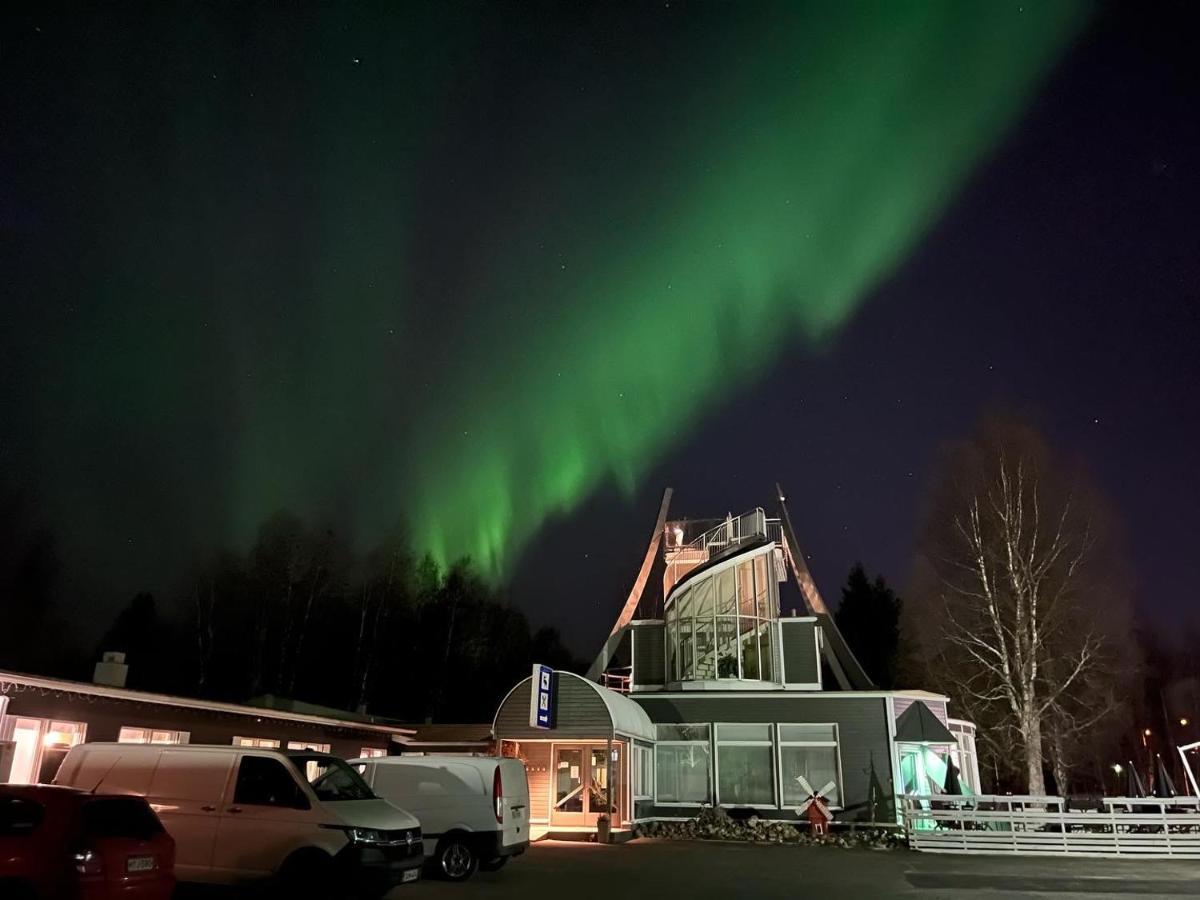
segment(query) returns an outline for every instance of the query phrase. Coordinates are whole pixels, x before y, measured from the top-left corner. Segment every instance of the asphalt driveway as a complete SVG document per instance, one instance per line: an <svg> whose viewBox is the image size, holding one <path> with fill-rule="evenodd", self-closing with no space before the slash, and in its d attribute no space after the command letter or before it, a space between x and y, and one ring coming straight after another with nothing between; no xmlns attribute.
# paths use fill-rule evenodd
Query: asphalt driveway
<svg viewBox="0 0 1200 900"><path fill-rule="evenodd" d="M462 885L429 880L391 892L389 900L454 900L458 898L580 900L651 897L663 900L688 900L692 898L827 897L836 900L896 897L951 898L1011 898L1048 895L1056 898L1169 897L1200 895L1200 861L1137 861L991 856L963 856L732 843L640 840L617 846L542 841L497 873L480 873Z"/></svg>

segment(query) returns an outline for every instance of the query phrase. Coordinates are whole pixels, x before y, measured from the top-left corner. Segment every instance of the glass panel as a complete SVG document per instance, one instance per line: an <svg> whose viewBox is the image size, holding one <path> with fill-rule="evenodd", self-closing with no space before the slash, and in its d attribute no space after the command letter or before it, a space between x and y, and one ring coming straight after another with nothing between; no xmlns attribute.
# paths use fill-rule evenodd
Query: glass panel
<svg viewBox="0 0 1200 900"><path fill-rule="evenodd" d="M739 614L745 616L756 616L753 566L751 561L740 562L736 567L737 579L737 592L739 608Z"/></svg>
<svg viewBox="0 0 1200 900"><path fill-rule="evenodd" d="M667 667L668 681L674 681L679 680L678 658L678 622L674 606L667 607L665 618L666 622L665 630L666 638Z"/></svg>
<svg viewBox="0 0 1200 900"><path fill-rule="evenodd" d="M583 784L582 779L583 749L558 749L556 753L555 810L568 813L583 813Z"/></svg>
<svg viewBox="0 0 1200 900"><path fill-rule="evenodd" d="M694 677L695 647L694 642L693 627L694 621L690 618L679 618L679 659L681 680L689 680Z"/></svg>
<svg viewBox="0 0 1200 900"><path fill-rule="evenodd" d="M672 602L677 614L681 619L692 615L691 609L692 601L691 587L690 586L681 590Z"/></svg>
<svg viewBox="0 0 1200 900"><path fill-rule="evenodd" d="M713 615L714 597L714 579L710 577L705 577L692 587L692 604L691 615L698 617L704 617Z"/></svg>
<svg viewBox="0 0 1200 900"><path fill-rule="evenodd" d="M733 568L728 568L715 575L716 587L716 613L721 614L731 614L736 612L736 599L734 573Z"/></svg>
<svg viewBox="0 0 1200 900"><path fill-rule="evenodd" d="M711 801L709 776L710 756L707 745L695 744L686 746L659 746L655 748L657 788L657 798L659 802L676 803L706 803Z"/></svg>
<svg viewBox="0 0 1200 900"><path fill-rule="evenodd" d="M606 750L602 748L593 748L590 752L590 778L588 794L589 811L593 813L608 812L608 778L607 755Z"/></svg>
<svg viewBox="0 0 1200 900"><path fill-rule="evenodd" d="M696 653L693 676L694 679L714 679L716 675L716 667L714 655L714 647L715 641L713 620L709 618L695 618L693 622Z"/></svg>
<svg viewBox="0 0 1200 900"><path fill-rule="evenodd" d="M716 624L717 633L716 643L717 674L719 678L731 678L735 679L739 677L738 656L737 621L735 617L717 617Z"/></svg>
<svg viewBox="0 0 1200 900"><path fill-rule="evenodd" d="M758 628L759 632L759 643L760 653L759 657L760 669L760 678L765 681L773 681L773 666L772 643L773 629L771 620L760 620Z"/></svg>
<svg viewBox="0 0 1200 900"><path fill-rule="evenodd" d="M722 746L718 746L719 803L734 805L774 805L772 753L770 746Z"/></svg>
<svg viewBox="0 0 1200 900"><path fill-rule="evenodd" d="M792 742L836 742L835 728L834 724L779 724L779 739L781 743Z"/></svg>
<svg viewBox="0 0 1200 900"><path fill-rule="evenodd" d="M758 620L749 618L740 618L742 666L742 678L746 680L756 680L760 678L758 637L755 630Z"/></svg>
<svg viewBox="0 0 1200 900"><path fill-rule="evenodd" d="M710 726L706 724L657 724L656 729L656 736L658 741L695 741L708 743L709 739Z"/></svg>
<svg viewBox="0 0 1200 900"><path fill-rule="evenodd" d="M768 578L768 556L764 554L757 557L753 560L754 565L758 615L764 618L774 619L778 618L777 611L772 608L770 585Z"/></svg>
<svg viewBox="0 0 1200 900"><path fill-rule="evenodd" d="M831 781L835 786L823 794L829 805L840 805L840 795L837 785L836 748L810 747L804 748L783 746L780 751L781 757L783 806L797 806L810 796L798 779L803 777L813 791L821 791Z"/></svg>
<svg viewBox="0 0 1200 900"><path fill-rule="evenodd" d="M771 724L720 724L718 728L718 742L722 743L730 741L754 741L771 742Z"/></svg>

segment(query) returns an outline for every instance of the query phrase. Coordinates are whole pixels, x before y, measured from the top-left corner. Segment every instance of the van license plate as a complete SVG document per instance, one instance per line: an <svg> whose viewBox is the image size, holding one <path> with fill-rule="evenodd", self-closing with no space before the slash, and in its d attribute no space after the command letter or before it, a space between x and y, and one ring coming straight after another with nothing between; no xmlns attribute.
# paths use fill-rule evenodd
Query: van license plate
<svg viewBox="0 0 1200 900"><path fill-rule="evenodd" d="M402 877L402 883L406 883L418 880L420 873L420 868L414 868L403 872Z"/></svg>
<svg viewBox="0 0 1200 900"><path fill-rule="evenodd" d="M152 856L142 856L138 857L132 857L128 858L126 868L127 872L141 872L152 871L155 867L155 858Z"/></svg>

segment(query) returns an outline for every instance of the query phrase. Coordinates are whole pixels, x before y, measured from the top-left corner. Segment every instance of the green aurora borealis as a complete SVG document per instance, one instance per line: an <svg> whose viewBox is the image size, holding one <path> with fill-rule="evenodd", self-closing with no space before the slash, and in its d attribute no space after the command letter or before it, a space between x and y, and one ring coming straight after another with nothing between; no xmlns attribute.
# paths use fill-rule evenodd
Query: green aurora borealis
<svg viewBox="0 0 1200 900"><path fill-rule="evenodd" d="M69 266L22 276L41 290L30 325L59 350L35 356L16 333L8 349L37 383L36 399L13 420L28 423L37 480L51 516L72 524L85 556L143 552L250 542L260 521L280 507L336 523L361 542L402 524L416 546L444 562L466 554L499 577L543 525L610 481L627 492L711 410L764 376L783 353L816 353L913 247L1022 111L1085 15L1077 2L793 3L594 7L424 6L367 17L346 9L288 16L259 7L180 19L73 20L87 41L63 41L64 93L73 104L71 141L45 136L68 186L50 200L72 224L61 235Z"/></svg>
<svg viewBox="0 0 1200 900"><path fill-rule="evenodd" d="M820 347L912 246L986 151L1014 120L1075 22L1076 8L1068 4L892 4L867 7L793 7L778 19L767 17L742 53L701 82L708 90L688 99L654 184L595 186L596 203L575 211L566 276L545 279L546 264L518 238L502 240L488 290L502 297L476 335L489 363L458 369L439 392L439 409L461 411L422 439L400 494L416 498L411 524L419 543L444 560L466 553L496 572L551 514L567 511L607 478L629 491L666 446L685 440L695 420L767 369L780 352ZM516 210L513 217L537 236L552 228L534 211Z"/></svg>

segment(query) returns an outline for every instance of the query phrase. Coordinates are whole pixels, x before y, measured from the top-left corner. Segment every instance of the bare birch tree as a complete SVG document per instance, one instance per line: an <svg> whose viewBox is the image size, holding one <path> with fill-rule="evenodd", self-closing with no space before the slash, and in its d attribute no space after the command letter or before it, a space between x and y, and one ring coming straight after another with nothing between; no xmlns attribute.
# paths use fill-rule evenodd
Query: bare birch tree
<svg viewBox="0 0 1200 900"><path fill-rule="evenodd" d="M1097 539L1087 491L1060 476L1040 438L1028 428L1010 423L991 423L971 445L959 449L938 492L923 535L921 569L926 576L913 612L922 618L917 628L929 672L962 710L995 729L996 749L1015 744L1028 793L1045 794L1044 766L1047 738L1053 737L1060 790L1064 789L1067 740L1098 720L1082 710L1079 697L1104 690L1115 654L1110 623L1098 622L1092 587L1104 561L1095 557Z"/></svg>

